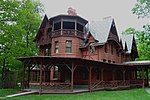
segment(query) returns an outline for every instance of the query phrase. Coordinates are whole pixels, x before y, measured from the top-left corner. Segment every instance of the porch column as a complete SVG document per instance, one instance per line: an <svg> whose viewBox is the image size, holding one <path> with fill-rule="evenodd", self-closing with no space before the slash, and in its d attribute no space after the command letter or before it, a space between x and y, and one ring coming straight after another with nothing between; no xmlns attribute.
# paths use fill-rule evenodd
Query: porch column
<svg viewBox="0 0 150 100"><path fill-rule="evenodd" d="M90 65L89 70L89 90L91 93L91 71L92 69Z"/></svg>
<svg viewBox="0 0 150 100"><path fill-rule="evenodd" d="M25 66L26 68L24 61L23 63L23 77L21 85L21 86L24 90L26 87L25 80L25 76L26 72L24 71L26 71Z"/></svg>
<svg viewBox="0 0 150 100"><path fill-rule="evenodd" d="M125 81L125 74L126 70L123 70L123 81Z"/></svg>
<svg viewBox="0 0 150 100"><path fill-rule="evenodd" d="M148 69L147 67L146 72L147 82L147 86L149 86L149 80L148 73Z"/></svg>
<svg viewBox="0 0 150 100"><path fill-rule="evenodd" d="M104 69L102 67L101 72L101 81L103 81L103 73Z"/></svg>
<svg viewBox="0 0 150 100"><path fill-rule="evenodd" d="M73 84L74 76L73 78L74 74L74 63L72 63L71 70L71 91L73 91Z"/></svg>
<svg viewBox="0 0 150 100"><path fill-rule="evenodd" d="M63 19L61 19L61 35L63 35L63 30L62 32L63 28Z"/></svg>
<svg viewBox="0 0 150 100"><path fill-rule="evenodd" d="M41 61L40 70L40 87L39 94L41 94L42 90L42 73L43 61Z"/></svg>
<svg viewBox="0 0 150 100"><path fill-rule="evenodd" d="M28 82L27 80L28 84L27 83L29 89L30 86L29 84L30 82L30 66L28 64L28 77L27 75Z"/></svg>
<svg viewBox="0 0 150 100"><path fill-rule="evenodd" d="M142 86L144 89L144 68L142 68L142 83L143 81Z"/></svg>
<svg viewBox="0 0 150 100"><path fill-rule="evenodd" d="M115 79L115 69L113 69L113 73L112 78L113 82Z"/></svg>

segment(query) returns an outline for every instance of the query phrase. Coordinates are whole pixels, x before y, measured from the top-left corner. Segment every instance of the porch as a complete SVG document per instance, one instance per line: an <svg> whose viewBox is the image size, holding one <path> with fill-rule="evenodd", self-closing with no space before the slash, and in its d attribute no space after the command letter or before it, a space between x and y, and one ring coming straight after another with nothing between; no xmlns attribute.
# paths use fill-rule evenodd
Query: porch
<svg viewBox="0 0 150 100"><path fill-rule="evenodd" d="M89 92L97 90L105 90L124 89L136 87L143 87L148 86L148 68L146 67L137 67L135 66L133 67L125 65L110 64L98 61L93 61L85 59L76 58L72 58L42 57L31 57L29 58L20 58L20 59L24 64L24 71L23 69L24 74L24 78L22 82L22 86L23 86L25 90L30 90L35 89L39 91L39 93L74 93Z"/></svg>

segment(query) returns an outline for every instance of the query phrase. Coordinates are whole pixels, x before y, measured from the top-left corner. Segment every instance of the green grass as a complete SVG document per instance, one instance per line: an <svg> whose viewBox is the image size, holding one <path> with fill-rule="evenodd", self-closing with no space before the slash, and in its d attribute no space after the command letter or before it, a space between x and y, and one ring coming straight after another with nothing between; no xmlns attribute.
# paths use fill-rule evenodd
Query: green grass
<svg viewBox="0 0 150 100"><path fill-rule="evenodd" d="M4 97L4 96L16 93L21 90L18 88L14 89L0 89L0 97Z"/></svg>
<svg viewBox="0 0 150 100"><path fill-rule="evenodd" d="M102 91L89 93L75 94L51 94L35 95L29 95L16 97L10 98L7 99L12 100L150 100L150 94L149 94L143 89L130 89L132 90L128 90L112 91Z"/></svg>

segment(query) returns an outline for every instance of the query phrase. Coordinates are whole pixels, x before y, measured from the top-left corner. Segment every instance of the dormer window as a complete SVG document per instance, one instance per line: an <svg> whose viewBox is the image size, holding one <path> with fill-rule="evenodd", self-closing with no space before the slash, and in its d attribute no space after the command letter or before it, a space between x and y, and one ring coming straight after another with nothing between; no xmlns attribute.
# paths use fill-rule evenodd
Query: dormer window
<svg viewBox="0 0 150 100"><path fill-rule="evenodd" d="M71 22L65 21L63 23L63 29L75 29L75 22Z"/></svg>
<svg viewBox="0 0 150 100"><path fill-rule="evenodd" d="M90 53L94 53L95 52L95 48L91 43L89 46L89 51Z"/></svg>

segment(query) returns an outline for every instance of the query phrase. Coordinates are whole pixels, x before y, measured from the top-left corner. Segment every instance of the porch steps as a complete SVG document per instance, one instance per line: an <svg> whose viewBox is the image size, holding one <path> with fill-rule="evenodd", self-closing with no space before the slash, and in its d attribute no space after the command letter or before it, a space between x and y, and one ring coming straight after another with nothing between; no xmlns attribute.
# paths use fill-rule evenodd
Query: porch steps
<svg viewBox="0 0 150 100"><path fill-rule="evenodd" d="M20 93L9 95L5 96L8 98L9 97L13 97L25 95L37 93L38 93L40 92L36 90L32 90L34 91L31 91Z"/></svg>

